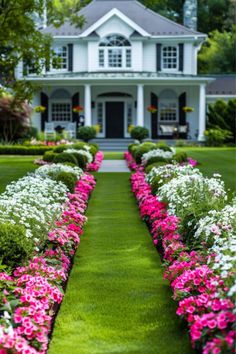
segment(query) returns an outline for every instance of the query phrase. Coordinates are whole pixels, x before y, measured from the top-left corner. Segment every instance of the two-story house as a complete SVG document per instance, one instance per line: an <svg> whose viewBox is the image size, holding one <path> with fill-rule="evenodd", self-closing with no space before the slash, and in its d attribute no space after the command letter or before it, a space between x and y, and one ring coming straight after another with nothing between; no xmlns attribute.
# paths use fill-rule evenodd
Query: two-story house
<svg viewBox="0 0 236 354"><path fill-rule="evenodd" d="M47 27L42 32L51 34L54 38L53 49L61 59L60 68L49 67L39 76L29 72L27 79L41 87L41 91L36 94L33 101L33 106L42 105L46 107L45 113L34 113L32 124L40 130L44 130L45 122L50 122L65 127L70 122L78 122L87 125L100 124L99 138L129 138L129 125L138 125L148 127L151 138L168 138L173 137L173 128L177 128L185 134L187 138L202 140L206 122L206 98L205 87L213 79L197 76L197 54L206 35L176 23L150 10L135 0L93 0L90 4L82 9L79 14L85 17L85 24L82 29L74 27L67 22L59 28ZM79 105L83 107L83 112L77 113L73 112L73 108ZM186 113L183 107L188 106L193 108L192 112ZM157 108L154 112L150 112L147 108L151 105ZM19 69L18 77L22 74Z"/></svg>

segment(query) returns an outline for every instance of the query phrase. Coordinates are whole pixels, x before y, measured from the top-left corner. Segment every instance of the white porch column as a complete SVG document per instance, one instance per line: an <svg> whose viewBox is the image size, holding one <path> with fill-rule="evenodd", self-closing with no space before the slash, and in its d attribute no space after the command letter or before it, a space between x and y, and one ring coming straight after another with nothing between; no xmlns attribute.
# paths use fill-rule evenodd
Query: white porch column
<svg viewBox="0 0 236 354"><path fill-rule="evenodd" d="M140 126L144 126L144 85L142 84L138 84L137 87L137 125Z"/></svg>
<svg viewBox="0 0 236 354"><path fill-rule="evenodd" d="M85 117L85 126L91 126L92 124L92 118L91 101L91 86L90 84L86 84L84 87L85 92L84 93L84 101L85 105L84 109Z"/></svg>
<svg viewBox="0 0 236 354"><path fill-rule="evenodd" d="M199 124L198 131L199 129L198 136L198 141L205 141L204 132L206 128L206 99L205 88L205 84L201 84L199 90Z"/></svg>

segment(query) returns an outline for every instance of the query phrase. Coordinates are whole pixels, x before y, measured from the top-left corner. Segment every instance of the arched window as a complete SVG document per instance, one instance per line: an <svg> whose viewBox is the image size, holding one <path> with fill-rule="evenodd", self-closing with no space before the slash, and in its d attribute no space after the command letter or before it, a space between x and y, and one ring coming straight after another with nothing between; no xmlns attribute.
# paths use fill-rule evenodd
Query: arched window
<svg viewBox="0 0 236 354"><path fill-rule="evenodd" d="M175 92L171 90L164 90L161 94L159 98L160 98L159 110L160 118L159 116L160 122L177 122L178 120L178 100L177 96Z"/></svg>
<svg viewBox="0 0 236 354"><path fill-rule="evenodd" d="M99 67L107 69L112 68L131 68L132 64L132 58L131 60L132 53L131 48L131 44L125 37L118 35L111 35L102 39L99 45Z"/></svg>
<svg viewBox="0 0 236 354"><path fill-rule="evenodd" d="M63 89L56 89L52 94L50 98L51 114L51 121L58 122L63 123L61 122L66 122L71 121L71 109L72 111L71 102L71 96L70 94L67 90Z"/></svg>

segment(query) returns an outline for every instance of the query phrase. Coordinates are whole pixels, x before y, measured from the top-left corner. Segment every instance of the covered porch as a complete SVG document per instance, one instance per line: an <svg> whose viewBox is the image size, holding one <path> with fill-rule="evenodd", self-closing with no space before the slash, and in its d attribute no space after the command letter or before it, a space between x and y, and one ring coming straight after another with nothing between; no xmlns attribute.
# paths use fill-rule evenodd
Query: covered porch
<svg viewBox="0 0 236 354"><path fill-rule="evenodd" d="M206 104L205 87L207 82L206 78L193 77L189 78L176 75L175 79L167 77L159 79L151 77L144 79L140 73L137 77L124 80L112 77L101 80L78 80L69 81L65 79L59 81L54 78L48 79L48 84L44 83L43 90L35 96L33 105L41 105L47 108L40 116L37 112L33 118L33 125L44 132L46 123L51 122L56 129L58 125L64 127L71 123L77 127L84 126L99 125L100 131L97 138L122 139L129 138L130 125L147 127L150 133L150 138L157 139L185 139L203 141L206 122ZM186 106L190 111L186 111Z"/></svg>

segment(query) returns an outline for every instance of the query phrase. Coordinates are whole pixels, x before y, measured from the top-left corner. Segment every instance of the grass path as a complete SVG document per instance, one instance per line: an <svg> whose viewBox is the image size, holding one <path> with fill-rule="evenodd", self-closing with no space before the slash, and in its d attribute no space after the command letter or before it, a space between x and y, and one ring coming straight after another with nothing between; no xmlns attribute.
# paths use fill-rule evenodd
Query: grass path
<svg viewBox="0 0 236 354"><path fill-rule="evenodd" d="M76 257L64 300L57 318L52 340L48 354L178 354L188 354L192 353L186 329L175 313L175 303L171 299L171 293L168 283L163 280L163 272L158 254L152 244L151 238L145 224L140 220L135 200L131 192L128 173L100 173L96 175L98 182L89 204L87 215L89 219Z"/></svg>

